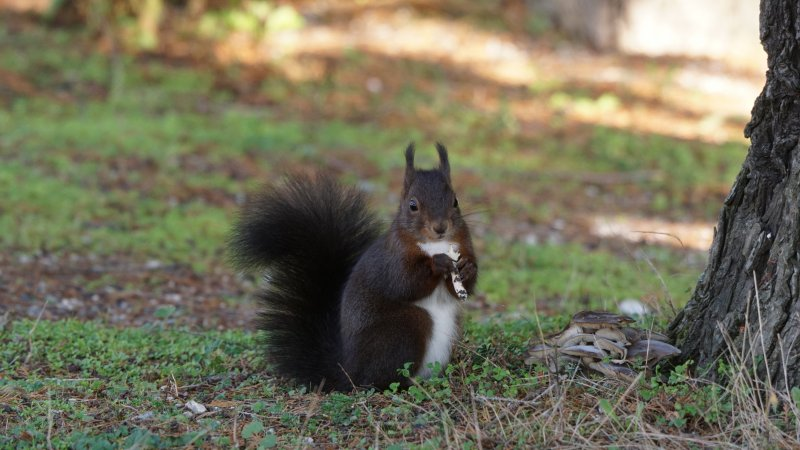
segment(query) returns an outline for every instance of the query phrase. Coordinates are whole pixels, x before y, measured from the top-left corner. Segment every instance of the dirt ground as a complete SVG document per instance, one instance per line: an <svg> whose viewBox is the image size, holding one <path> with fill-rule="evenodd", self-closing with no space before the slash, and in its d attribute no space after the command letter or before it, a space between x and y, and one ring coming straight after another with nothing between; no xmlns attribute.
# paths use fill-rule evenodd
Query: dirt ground
<svg viewBox="0 0 800 450"><path fill-rule="evenodd" d="M185 266L171 265L155 260L139 262L122 257L100 257L70 253L56 255L42 254L11 257L7 255L0 256L0 298L4 299L2 309L9 311L12 317L24 318L97 320L121 326L138 326L160 322L205 329L252 328L256 310L252 296L246 295L255 291L252 281L238 279L222 266L202 275ZM176 309L163 319L159 319L158 309L168 312L169 305Z"/></svg>

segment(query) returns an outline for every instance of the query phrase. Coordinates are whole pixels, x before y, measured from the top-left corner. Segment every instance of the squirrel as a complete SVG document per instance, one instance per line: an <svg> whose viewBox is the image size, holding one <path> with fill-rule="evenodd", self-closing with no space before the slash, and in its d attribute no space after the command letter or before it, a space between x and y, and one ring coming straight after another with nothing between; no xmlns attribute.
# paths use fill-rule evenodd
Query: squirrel
<svg viewBox="0 0 800 450"><path fill-rule="evenodd" d="M262 309L257 327L264 332L267 358L278 374L302 384L326 390L348 391L356 387L388 388L393 381L409 387L411 380L399 374L406 363L412 363L410 376L430 377L430 364L437 362L443 367L449 362L454 344L460 332L459 305L451 277L459 274L467 293L473 293L479 272L470 234L452 187L447 149L438 142L439 168L424 170L414 168L414 143L405 149L406 164L400 206L387 231L382 233L380 223L366 206L365 194L353 187L342 186L329 175L290 176L282 183L262 191L244 205L230 237L229 247L234 265L239 269L266 269L266 284L257 296ZM455 263L446 253L452 245L461 255Z"/></svg>

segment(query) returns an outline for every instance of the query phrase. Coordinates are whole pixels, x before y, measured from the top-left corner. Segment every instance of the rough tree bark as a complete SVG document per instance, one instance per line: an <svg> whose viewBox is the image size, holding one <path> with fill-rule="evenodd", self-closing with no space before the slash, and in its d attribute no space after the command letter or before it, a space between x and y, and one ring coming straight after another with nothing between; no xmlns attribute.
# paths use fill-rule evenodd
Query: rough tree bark
<svg viewBox="0 0 800 450"><path fill-rule="evenodd" d="M681 361L694 360L701 373L716 379L716 362L720 359L731 361L731 346L737 354L744 352L748 366L755 360L760 379L777 389L800 385L800 143L800 3L795 0L761 0L760 39L769 59L765 86L755 102L745 136L751 139L748 155L730 193L724 202L706 267L689 302L670 325L669 330L682 350Z"/></svg>

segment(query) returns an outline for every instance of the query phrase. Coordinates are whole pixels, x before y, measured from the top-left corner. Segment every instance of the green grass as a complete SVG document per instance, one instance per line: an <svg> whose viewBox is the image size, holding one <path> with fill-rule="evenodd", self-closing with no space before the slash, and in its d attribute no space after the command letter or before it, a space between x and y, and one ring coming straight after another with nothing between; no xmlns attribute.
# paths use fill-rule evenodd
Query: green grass
<svg viewBox="0 0 800 450"><path fill-rule="evenodd" d="M225 233L240 194L273 177L286 161L322 166L348 152L359 152L362 163L378 170L370 172L378 206L388 215L394 206L384 204L388 181L397 181L402 165L401 150L410 140L442 140L452 148L456 182L460 173L477 174L483 182L496 184L504 194L488 199L481 185L468 185L465 205L488 211L489 218L548 221L559 214L559 204L543 200L584 197L585 184L578 175L574 180L558 178L569 173L649 173L642 182L617 184L610 190L611 201L651 191L655 198L637 213L671 214L693 206L696 193L725 190L738 170L745 148L739 144L714 145L686 142L663 136L643 136L596 126L565 140L546 133L529 142L517 136L518 126L504 102L491 114L451 102L446 74L438 67L433 92L410 85L398 93L396 114L405 117L399 126L387 127L379 123L347 121L347 115L310 120L282 108L242 108L223 91L214 89L214 75L208 71L172 65L160 59L138 61L128 56L121 57L123 77L117 93L105 98L90 94L114 84L114 67L102 53L87 53L85 35L34 28L29 33L9 34L0 27L0 66L22 75L44 93L65 92L73 99L58 102L49 97L14 97L0 116L0 210L22 212L0 219L0 245L23 251L45 248L63 250L78 249L107 254L123 253L195 264L200 270L220 258ZM293 91L279 100L316 101L338 91L342 86L313 85L301 90L273 76L262 82L261 91ZM429 124L408 122L419 107L431 109L438 115L436 136L427 136ZM343 72L362 69L367 58L346 57ZM719 206L707 203L699 208L704 217L713 219ZM417 74L434 69L421 63L400 66ZM434 160L421 151L422 166ZM350 181L358 180L359 174L344 173ZM593 213L592 202L587 202L586 213Z"/></svg>
<svg viewBox="0 0 800 450"><path fill-rule="evenodd" d="M41 248L58 250L79 249L105 254L124 253L194 264L201 268L221 258L225 237L236 207L236 196L264 182L271 165L294 151L311 164L324 149L365 148L368 135L374 140L382 135L367 127L355 127L333 122L317 127L313 139L307 139L303 123L295 121L272 121L268 115L233 111L217 116L175 113L155 115L144 107L123 113L106 104L96 104L86 108L52 108L49 103L17 106L13 112L0 112L0 177L1 209L18 213L0 217L0 244L23 251ZM251 174L251 178L235 177L237 171Z"/></svg>
<svg viewBox="0 0 800 450"><path fill-rule="evenodd" d="M7 413L1 423L0 446L22 448L112 448L138 446L161 448L190 445L304 446L310 444L350 447L435 448L453 446L468 448L486 446L621 445L684 447L699 438L692 430L702 429L725 436L725 441L769 445L761 429L784 440L797 426L797 399L781 395L783 410L765 410L749 424L731 428L728 423L754 411L754 393L741 384L715 385L693 379L683 366L664 378L654 377L633 390L613 381L573 375L557 380L541 368L524 366L521 362L528 339L539 332L534 317L526 320L484 319L479 323L469 321L456 361L433 378L402 391L314 394L273 379L259 369L255 335L240 331L193 333L184 329L173 329L157 320L149 327L120 329L89 322L63 321L46 324L29 321L14 321L0 335L0 407ZM564 321L543 316L538 318L545 333L559 329ZM191 399L208 407L208 413L189 415L184 405ZM734 380L746 380L746 373L727 367Z"/></svg>
<svg viewBox="0 0 800 450"><path fill-rule="evenodd" d="M490 241L481 256L485 262L480 280L482 288L491 303L518 305L531 310L535 301L549 310L563 310L575 312L581 309L599 309L614 310L618 302L627 298L648 298L667 313L669 304L688 297L698 275L696 271L686 269L685 263L679 252L658 248L645 248L626 256L621 256L605 251L588 251L577 245L520 245L509 246L497 241Z"/></svg>
<svg viewBox="0 0 800 450"><path fill-rule="evenodd" d="M141 439L154 446L186 445L195 435L197 430L160 437L135 424L131 417L149 411L153 412L152 422L158 426L184 428L189 422L182 414L182 405L168 399L170 392L161 386L185 386L213 378L201 399L207 401L218 397L217 392L231 387L242 389L257 382L249 368L257 347L251 335L240 332L209 332L198 334L182 330L170 330L157 323L150 327L118 329L74 321L48 323L16 322L2 336L2 358L0 384L0 403L10 404L16 414L0 438L0 447L15 444L34 449L45 445L49 421L56 415L57 424L69 424L69 433L57 433L52 441L55 448L98 448L124 446ZM200 420L200 430L215 426L213 420ZM109 427L108 423L120 420L126 423ZM97 422L106 424L95 430Z"/></svg>

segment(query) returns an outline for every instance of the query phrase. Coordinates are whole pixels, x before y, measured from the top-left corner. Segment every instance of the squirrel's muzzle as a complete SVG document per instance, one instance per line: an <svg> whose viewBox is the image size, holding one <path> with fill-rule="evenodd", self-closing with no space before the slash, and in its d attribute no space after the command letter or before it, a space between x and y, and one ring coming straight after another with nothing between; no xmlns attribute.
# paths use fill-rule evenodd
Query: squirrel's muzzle
<svg viewBox="0 0 800 450"><path fill-rule="evenodd" d="M448 230L449 227L447 221L440 221L432 224L431 227L437 238L443 238Z"/></svg>

